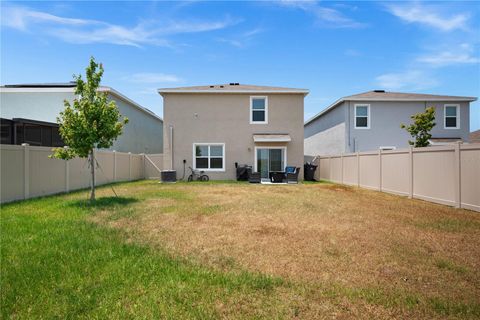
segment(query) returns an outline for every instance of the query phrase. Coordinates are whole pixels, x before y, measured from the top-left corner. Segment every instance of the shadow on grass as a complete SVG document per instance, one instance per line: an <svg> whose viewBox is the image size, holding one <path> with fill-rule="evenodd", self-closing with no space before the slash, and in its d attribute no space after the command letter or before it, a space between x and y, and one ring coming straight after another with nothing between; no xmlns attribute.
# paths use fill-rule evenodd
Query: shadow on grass
<svg viewBox="0 0 480 320"><path fill-rule="evenodd" d="M116 197L113 196L109 197L103 197L99 198L92 202L86 199L72 201L69 205L74 207L85 208L96 208L103 209L118 206L123 206L131 204L140 201L136 198L130 197Z"/></svg>

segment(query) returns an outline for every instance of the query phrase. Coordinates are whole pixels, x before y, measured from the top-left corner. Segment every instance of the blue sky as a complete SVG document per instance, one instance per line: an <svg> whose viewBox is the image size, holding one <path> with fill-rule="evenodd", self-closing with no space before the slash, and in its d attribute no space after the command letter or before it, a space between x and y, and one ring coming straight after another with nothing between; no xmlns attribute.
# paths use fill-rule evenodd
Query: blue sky
<svg viewBox="0 0 480 320"><path fill-rule="evenodd" d="M305 119L309 118L342 96L377 89L394 91L480 96L480 4L473 2L381 2L354 1L205 2L196 1L182 2L9 2L1 1L1 83L62 82L71 80L74 73L82 73L92 55L105 66L104 84L112 87L162 116L162 99L156 92L156 88L234 82L253 84L308 88L310 92L305 101ZM480 105L476 101L471 107L471 130L480 129Z"/></svg>

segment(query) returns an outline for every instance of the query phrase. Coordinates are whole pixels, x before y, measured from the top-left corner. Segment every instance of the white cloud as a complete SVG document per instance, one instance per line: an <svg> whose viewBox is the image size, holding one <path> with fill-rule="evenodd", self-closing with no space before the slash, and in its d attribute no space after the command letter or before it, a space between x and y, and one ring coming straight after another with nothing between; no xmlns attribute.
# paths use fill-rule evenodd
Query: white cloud
<svg viewBox="0 0 480 320"><path fill-rule="evenodd" d="M456 46L456 50L452 51L442 51L428 55L421 56L416 60L419 62L428 64L435 67L441 67L450 65L469 64L476 64L480 63L480 58L476 55L475 55L473 47L469 44L465 43L458 46Z"/></svg>
<svg viewBox="0 0 480 320"><path fill-rule="evenodd" d="M377 85L384 89L391 90L398 90L402 89L413 90L420 90L430 88L438 85L438 81L429 74L423 71L417 70L406 70L408 71L397 73L389 73L378 76L375 80Z"/></svg>
<svg viewBox="0 0 480 320"><path fill-rule="evenodd" d="M175 75L170 74L158 73L136 73L134 74L124 78L123 79L131 82L142 83L175 83L183 81L184 80Z"/></svg>
<svg viewBox="0 0 480 320"><path fill-rule="evenodd" d="M308 1L283 0L276 2L282 6L291 8L300 9L308 13L313 14L317 18L317 22L322 25L335 28L358 28L365 27L366 24L356 21L346 16L338 10L324 7L319 5L317 1L308 0Z"/></svg>
<svg viewBox="0 0 480 320"><path fill-rule="evenodd" d="M224 20L214 21L169 21L161 23L156 22L142 22L133 27L117 25L101 21L85 19L68 18L57 16L44 12L36 11L26 7L14 6L3 7L1 23L4 26L27 32L43 33L70 43L78 43L82 44L91 43L107 43L121 45L140 46L148 44L162 46L172 46L166 37L174 34L204 32L222 29L240 22L227 16Z"/></svg>
<svg viewBox="0 0 480 320"><path fill-rule="evenodd" d="M255 36L265 31L261 28L256 28L251 30L250 30L234 36L226 38L225 37L221 38L217 38L217 41L227 43L238 48L243 48L249 45Z"/></svg>
<svg viewBox="0 0 480 320"><path fill-rule="evenodd" d="M392 14L408 23L416 23L425 25L441 31L450 31L458 29L465 30L467 29L467 23L470 17L469 13L446 14L439 11L440 7L432 5L421 5L417 3L410 3L406 4L390 4L386 6L387 10Z"/></svg>
<svg viewBox="0 0 480 320"><path fill-rule="evenodd" d="M1 24L5 26L21 30L26 30L29 24L40 23L52 23L62 25L76 26L80 26L96 24L102 24L99 21L82 19L66 18L60 17L47 13L36 11L31 10L27 8L21 7L8 6L8 7L3 8L2 18Z"/></svg>

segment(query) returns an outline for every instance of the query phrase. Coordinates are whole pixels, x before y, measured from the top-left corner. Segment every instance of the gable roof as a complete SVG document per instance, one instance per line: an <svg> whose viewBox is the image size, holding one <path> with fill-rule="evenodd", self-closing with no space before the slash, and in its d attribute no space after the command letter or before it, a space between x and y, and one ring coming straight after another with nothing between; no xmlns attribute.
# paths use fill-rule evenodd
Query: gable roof
<svg viewBox="0 0 480 320"><path fill-rule="evenodd" d="M445 95L422 94L412 93L389 92L382 90L375 90L352 95L341 98L305 122L305 125L309 124L340 104L345 101L407 101L425 101L432 102L430 101L461 102L468 102L477 101L476 97L455 96Z"/></svg>
<svg viewBox="0 0 480 320"><path fill-rule="evenodd" d="M229 83L227 84L206 85L200 86L179 87L175 88L164 88L158 89L158 93L163 96L163 94L168 93L284 93L288 93L308 95L309 91L308 89L289 88L284 87L262 86L254 85L250 85L235 83Z"/></svg>
<svg viewBox="0 0 480 320"><path fill-rule="evenodd" d="M480 143L480 130L476 130L476 131L470 133L469 138L469 142L472 143Z"/></svg>
<svg viewBox="0 0 480 320"><path fill-rule="evenodd" d="M70 81L72 82L58 83L53 83L13 84L0 86L0 92L17 92L21 93L30 92L73 92L76 86L76 82ZM163 122L163 119L150 110L142 106L121 93L114 89L110 87L106 86L100 86L98 91L103 92L107 92L116 97L130 104L139 110L153 117L162 122Z"/></svg>

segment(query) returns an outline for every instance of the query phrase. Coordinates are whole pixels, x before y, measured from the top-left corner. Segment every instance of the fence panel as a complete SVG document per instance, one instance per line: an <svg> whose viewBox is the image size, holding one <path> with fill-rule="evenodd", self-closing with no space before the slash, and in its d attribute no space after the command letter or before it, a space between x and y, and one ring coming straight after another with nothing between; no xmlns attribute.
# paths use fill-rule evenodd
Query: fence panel
<svg viewBox="0 0 480 320"><path fill-rule="evenodd" d="M330 158L323 158L319 157L314 164L318 165L316 172L315 178L318 180L331 180L330 175Z"/></svg>
<svg viewBox="0 0 480 320"><path fill-rule="evenodd" d="M130 155L127 153L116 152L116 181L125 181L129 180L130 174Z"/></svg>
<svg viewBox="0 0 480 320"><path fill-rule="evenodd" d="M51 148L33 147L29 147L29 197L35 197L64 192L66 188L66 165L64 160L48 158L52 153Z"/></svg>
<svg viewBox="0 0 480 320"><path fill-rule="evenodd" d="M24 161L25 163L24 154L25 152L23 147L19 146L1 145L0 146L1 161L0 159L1 174L0 197L2 201L10 201L19 200L24 198L24 184L25 178Z"/></svg>
<svg viewBox="0 0 480 320"><path fill-rule="evenodd" d="M162 170L163 166L163 154L149 154L145 156L145 178L150 179L159 179L160 177L160 170Z"/></svg>
<svg viewBox="0 0 480 320"><path fill-rule="evenodd" d="M473 210L480 211L480 148L471 148L471 146L466 145L462 146L461 157L461 173L460 177L461 185L461 206Z"/></svg>
<svg viewBox="0 0 480 320"><path fill-rule="evenodd" d="M379 161L378 154L374 153L370 153L366 154L360 154L359 158L360 164L359 162L360 174L359 172L360 180L360 186L371 189L379 189L380 172L379 171Z"/></svg>
<svg viewBox="0 0 480 320"><path fill-rule="evenodd" d="M132 159L131 168L132 166L131 173L131 180L138 180L142 178L143 178L143 155L133 155L132 153Z"/></svg>
<svg viewBox="0 0 480 320"><path fill-rule="evenodd" d="M343 157L343 166L344 164L343 173L343 183L350 185L357 185L358 183L357 156L355 155L348 155Z"/></svg>
<svg viewBox="0 0 480 320"><path fill-rule="evenodd" d="M364 152L357 154L345 154L337 156L319 156L317 161L319 165L317 179L323 179L346 184L355 185L359 180L359 186L412 197L438 203L480 211L480 144L456 144L454 145L386 151Z"/></svg>
<svg viewBox="0 0 480 320"><path fill-rule="evenodd" d="M413 196L422 199L449 205L455 205L455 173L454 169L455 163L455 154L453 149L447 150L444 147L440 148L420 148L414 151L413 156L413 171L414 181Z"/></svg>
<svg viewBox="0 0 480 320"><path fill-rule="evenodd" d="M8 145L0 145L1 184L0 199L1 203L75 190L90 187L90 169L86 158L75 158L67 161L49 158L52 153L51 148L43 147ZM97 164L95 172L96 186L117 181L124 181L141 179L145 177L145 155L141 155L106 151L96 151L95 156ZM151 155L156 160L158 171L163 169L162 162L163 158L162 154Z"/></svg>
<svg viewBox="0 0 480 320"><path fill-rule="evenodd" d="M75 158L68 161L69 183L69 191L84 188L90 187L90 169L86 158Z"/></svg>
<svg viewBox="0 0 480 320"><path fill-rule="evenodd" d="M342 181L342 158L340 157L332 157L330 160L330 180L336 182L341 183Z"/></svg>
<svg viewBox="0 0 480 320"><path fill-rule="evenodd" d="M95 151L95 157L97 166L95 167L96 173L96 183L101 184L111 183L114 182L114 175L113 171L114 165L114 153L105 151Z"/></svg>
<svg viewBox="0 0 480 320"><path fill-rule="evenodd" d="M409 151L400 152L396 152L386 151L382 153L382 190L387 192L394 193L402 195L409 195L409 174L410 176L409 167Z"/></svg>

